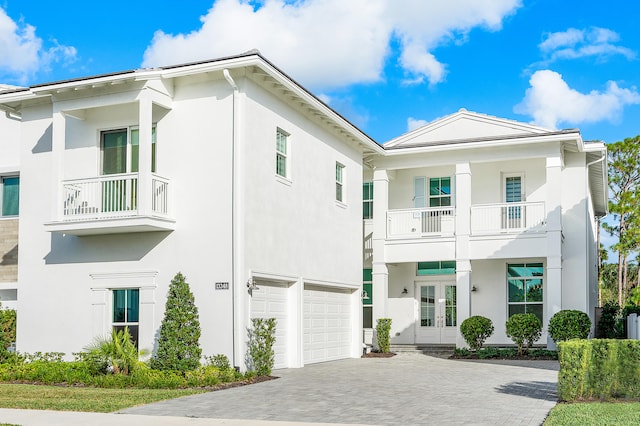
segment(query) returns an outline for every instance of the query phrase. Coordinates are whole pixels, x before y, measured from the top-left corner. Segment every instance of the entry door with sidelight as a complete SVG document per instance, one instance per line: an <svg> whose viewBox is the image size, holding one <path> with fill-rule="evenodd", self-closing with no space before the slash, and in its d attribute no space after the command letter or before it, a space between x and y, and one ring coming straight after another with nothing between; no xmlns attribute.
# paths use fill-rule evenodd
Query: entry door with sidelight
<svg viewBox="0 0 640 426"><path fill-rule="evenodd" d="M416 292L418 313L417 317L415 342L418 344L422 343L435 344L448 344L455 343L457 330L456 287L454 282L420 282L416 283Z"/></svg>

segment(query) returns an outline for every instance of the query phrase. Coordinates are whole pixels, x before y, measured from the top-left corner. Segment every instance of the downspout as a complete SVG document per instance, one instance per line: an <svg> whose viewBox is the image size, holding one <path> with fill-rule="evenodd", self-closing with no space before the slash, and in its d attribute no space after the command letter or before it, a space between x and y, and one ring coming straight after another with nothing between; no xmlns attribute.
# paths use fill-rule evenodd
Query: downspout
<svg viewBox="0 0 640 426"><path fill-rule="evenodd" d="M232 283L231 287L232 291L232 319L231 323L232 331L232 360L233 364L236 368L240 365L237 358L236 343L236 329L237 327L236 314L238 307L236 286L238 285L238 277L236 271L236 245L237 231L236 208L237 201L236 186L236 153L238 134L238 121L237 117L238 101L238 88L228 69L224 69L223 72L224 77L233 90L232 107L232 137L231 170L231 226L232 230L231 241L231 261Z"/></svg>

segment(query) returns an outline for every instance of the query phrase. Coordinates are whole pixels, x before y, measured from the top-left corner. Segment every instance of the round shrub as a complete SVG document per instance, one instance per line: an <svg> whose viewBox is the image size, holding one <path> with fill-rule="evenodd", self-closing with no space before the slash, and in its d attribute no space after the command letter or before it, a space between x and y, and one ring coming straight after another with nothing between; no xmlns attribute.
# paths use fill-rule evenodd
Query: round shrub
<svg viewBox="0 0 640 426"><path fill-rule="evenodd" d="M482 347L486 339L492 335L494 331L494 327L490 319L482 316L472 316L462 321L460 328L461 333L467 343L472 350L477 350Z"/></svg>
<svg viewBox="0 0 640 426"><path fill-rule="evenodd" d="M540 338L542 331L542 325L539 319L533 314L528 313L524 314L515 314L510 317L506 323L506 334L518 347L518 355L522 355L524 353Z"/></svg>
<svg viewBox="0 0 640 426"><path fill-rule="evenodd" d="M585 339L588 337L591 327L591 320L587 314L578 310L562 310L553 315L549 322L548 331L550 336L555 342L564 341L572 339Z"/></svg>

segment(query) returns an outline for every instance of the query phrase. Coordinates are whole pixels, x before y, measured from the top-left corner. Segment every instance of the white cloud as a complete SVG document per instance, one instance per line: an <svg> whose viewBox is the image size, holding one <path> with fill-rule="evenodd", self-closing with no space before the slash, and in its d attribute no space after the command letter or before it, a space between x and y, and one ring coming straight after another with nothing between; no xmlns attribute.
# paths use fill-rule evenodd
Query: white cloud
<svg viewBox="0 0 640 426"><path fill-rule="evenodd" d="M214 58L236 54L255 48L302 83L317 90L382 80L385 61L390 53L390 46L395 36L400 44L400 66L406 71L407 81L437 83L445 78L446 66L438 61L431 51L441 44L465 38L472 28L480 26L490 30L499 30L504 17L514 12L520 6L521 0L451 0L447 2L425 2L421 0L304 0L298 1L278 0L217 0L201 20L202 26L187 34L167 34L159 29L144 54L143 67L151 67Z"/></svg>
<svg viewBox="0 0 640 426"><path fill-rule="evenodd" d="M56 40L52 40L53 46L47 49L43 48L43 41L36 34L36 27L20 21L16 22L7 15L4 9L0 6L0 55L0 75L5 75L9 78L23 84L33 75L40 70L47 70L51 63L63 61L65 63L74 62L77 53L74 47L59 44Z"/></svg>
<svg viewBox="0 0 640 426"><path fill-rule="evenodd" d="M545 58L545 63L549 63L557 60L566 59L574 59L591 56L602 59L614 55L621 55L631 60L635 58L636 53L630 49L617 44L620 40L620 36L615 32L605 28L594 27L587 29L579 29L571 28L562 32L547 33L544 41L538 45Z"/></svg>
<svg viewBox="0 0 640 426"><path fill-rule="evenodd" d="M617 119L626 105L640 104L640 95L635 88L629 89L621 88L613 81L608 82L605 90L601 92L594 90L588 93L582 93L569 87L560 74L550 70L541 70L534 73L530 80L530 87L521 103L514 108L515 112L532 116L535 124L551 129L556 129L560 123L576 124L608 120L613 121Z"/></svg>
<svg viewBox="0 0 640 426"><path fill-rule="evenodd" d="M407 120L407 131L410 132L424 126L428 124L428 121L420 119L416 119L410 116Z"/></svg>

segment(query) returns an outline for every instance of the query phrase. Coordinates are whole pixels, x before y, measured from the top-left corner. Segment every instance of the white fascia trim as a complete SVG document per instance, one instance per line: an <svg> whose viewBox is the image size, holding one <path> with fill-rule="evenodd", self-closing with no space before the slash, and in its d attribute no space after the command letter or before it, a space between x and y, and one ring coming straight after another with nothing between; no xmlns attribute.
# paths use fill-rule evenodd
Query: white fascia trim
<svg viewBox="0 0 640 426"><path fill-rule="evenodd" d="M393 156L418 153L424 153L448 151L508 146L521 145L525 145L534 143L555 142L560 143L574 141L580 146L582 140L578 132L574 133L569 133L561 135L554 135L534 136L522 138L504 139L500 139L485 141L473 142L455 143L438 145L433 145L413 147L389 149L385 151L385 155L389 156Z"/></svg>

